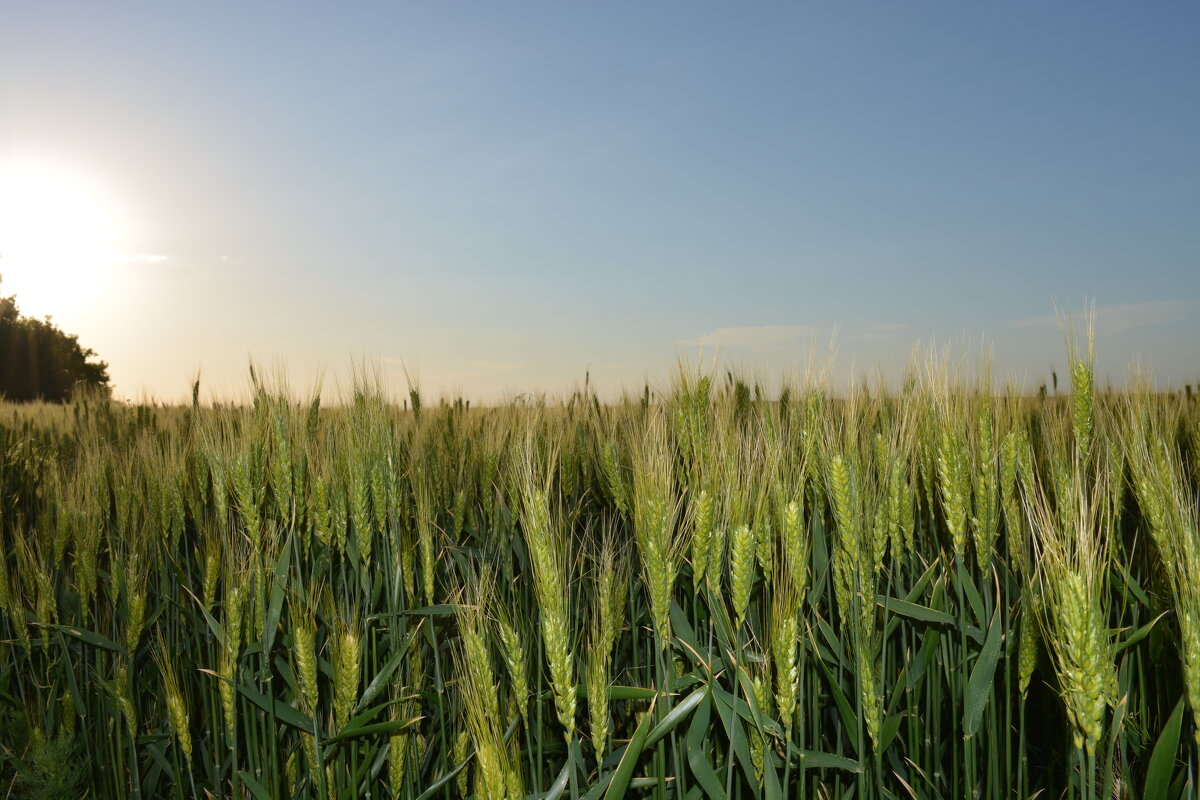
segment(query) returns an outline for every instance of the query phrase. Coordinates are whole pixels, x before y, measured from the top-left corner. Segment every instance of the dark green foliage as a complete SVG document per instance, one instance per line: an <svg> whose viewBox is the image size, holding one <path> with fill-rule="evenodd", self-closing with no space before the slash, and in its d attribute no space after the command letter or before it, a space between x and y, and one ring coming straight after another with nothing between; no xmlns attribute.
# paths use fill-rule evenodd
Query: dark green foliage
<svg viewBox="0 0 1200 800"><path fill-rule="evenodd" d="M0 717L0 726L7 728L6 744L24 741L25 747L21 752L9 751L0 752L0 773L6 792L5 796L18 800L73 800L85 796L85 783L88 773L87 755L72 735L62 732L51 740L31 729L26 719L9 711Z"/></svg>
<svg viewBox="0 0 1200 800"><path fill-rule="evenodd" d="M95 359L95 352L79 344L77 336L64 333L48 318L42 320L21 316L14 296L0 297L0 396L10 401L24 402L39 399L54 402L68 401L79 387L108 390L109 379L106 363Z"/></svg>

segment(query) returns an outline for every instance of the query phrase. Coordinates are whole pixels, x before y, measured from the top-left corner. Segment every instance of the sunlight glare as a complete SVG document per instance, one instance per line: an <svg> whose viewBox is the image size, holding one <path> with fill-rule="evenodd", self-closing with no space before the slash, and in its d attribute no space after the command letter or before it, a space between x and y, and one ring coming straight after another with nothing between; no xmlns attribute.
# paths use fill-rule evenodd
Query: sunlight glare
<svg viewBox="0 0 1200 800"><path fill-rule="evenodd" d="M118 248L127 230L117 203L95 182L69 169L39 162L21 161L0 164L0 277L0 295L15 294L22 313L32 316L63 314L85 308L107 284L120 260Z"/></svg>

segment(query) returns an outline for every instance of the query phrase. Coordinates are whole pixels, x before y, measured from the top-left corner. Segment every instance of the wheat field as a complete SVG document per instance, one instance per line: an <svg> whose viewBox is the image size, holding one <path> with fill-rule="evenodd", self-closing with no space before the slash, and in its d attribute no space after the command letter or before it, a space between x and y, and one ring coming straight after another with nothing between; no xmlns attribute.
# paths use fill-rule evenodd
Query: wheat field
<svg viewBox="0 0 1200 800"><path fill-rule="evenodd" d="M771 393L734 375L679 368L663 390L605 405L588 389L560 400L475 408L461 401L426 407L416 389L399 405L368 379L330 408L256 378L248 405L135 406L84 398L70 405L0 405L0 789L6 797L483 798L1163 798L1195 795L1200 713L1200 410L1190 392L1156 393L1135 381L1120 393L1095 387L1090 353L1073 352L1070 389L1031 397L942 369L919 370L897 390L864 387L837 394L818 380Z"/></svg>

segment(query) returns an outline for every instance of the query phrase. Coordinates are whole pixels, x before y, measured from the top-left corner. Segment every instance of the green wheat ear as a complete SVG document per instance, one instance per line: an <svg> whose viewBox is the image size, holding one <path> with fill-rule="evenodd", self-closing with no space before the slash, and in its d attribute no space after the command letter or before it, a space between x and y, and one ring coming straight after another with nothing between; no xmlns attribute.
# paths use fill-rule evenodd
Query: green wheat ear
<svg viewBox="0 0 1200 800"><path fill-rule="evenodd" d="M544 475L551 471L538 463L533 447L530 443L523 454L519 502L521 524L531 561L534 587L539 607L543 646L550 673L557 715L568 741L574 737L576 701L572 631L570 620L569 570L566 548L567 544L561 522L552 517Z"/></svg>
<svg viewBox="0 0 1200 800"><path fill-rule="evenodd" d="M739 625L745 620L753 589L756 544L754 535L749 525L742 524L735 529L731 542L730 565L730 589L734 612Z"/></svg>
<svg viewBox="0 0 1200 800"><path fill-rule="evenodd" d="M1075 444L1081 460L1086 461L1090 453L1093 433L1094 393L1092 367L1089 361L1078 360L1073 366L1072 375L1073 413L1072 419Z"/></svg>
<svg viewBox="0 0 1200 800"><path fill-rule="evenodd" d="M334 676L334 711L335 729L342 729L349 721L351 712L357 700L362 664L362 639L354 621L346 621L336 641L335 651L336 661Z"/></svg>
<svg viewBox="0 0 1200 800"><path fill-rule="evenodd" d="M48 751L106 755L76 759L84 776L61 796L199 794L276 797L422 796L584 798L602 793L881 797L901 787L916 796L989 797L1148 795L1187 782L1187 757L1152 758L1178 731L1185 750L1200 745L1200 403L1139 379L1128 392L1098 392L1090 345L1069 350L1071 396L994 395L989 384L938 363L899 390L884 381L838 392L819 377L780 396L769 381L684 372L673 386L604 404L587 388L564 400L529 398L491 408L425 402L419 416L390 402L369 377L357 378L344 403L308 408L258 377L245 405L0 404L0 685L0 750L22 764L13 795L49 796Z"/></svg>

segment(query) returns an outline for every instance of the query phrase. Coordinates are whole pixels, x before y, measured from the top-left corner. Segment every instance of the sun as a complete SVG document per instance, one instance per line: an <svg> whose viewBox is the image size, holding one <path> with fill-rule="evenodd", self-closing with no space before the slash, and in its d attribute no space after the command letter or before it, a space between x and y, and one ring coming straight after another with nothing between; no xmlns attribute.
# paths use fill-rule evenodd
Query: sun
<svg viewBox="0 0 1200 800"><path fill-rule="evenodd" d="M0 162L0 277L0 295L15 294L23 313L34 316L67 313L93 302L120 260L118 248L126 232L119 206L104 187L85 173L62 166L32 161Z"/></svg>

